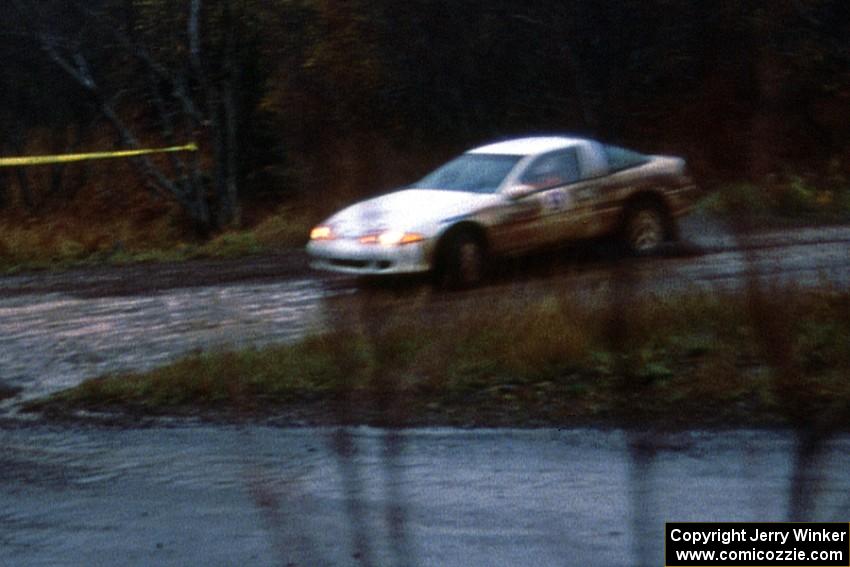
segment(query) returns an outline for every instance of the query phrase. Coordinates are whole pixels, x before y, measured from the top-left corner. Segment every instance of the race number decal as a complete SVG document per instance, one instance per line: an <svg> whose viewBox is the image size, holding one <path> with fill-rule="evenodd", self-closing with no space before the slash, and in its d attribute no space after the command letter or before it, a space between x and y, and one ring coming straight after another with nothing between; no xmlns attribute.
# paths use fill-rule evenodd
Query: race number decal
<svg viewBox="0 0 850 567"><path fill-rule="evenodd" d="M565 190L554 190L546 193L544 200L546 209L550 211L559 211L565 209L568 204L568 197Z"/></svg>

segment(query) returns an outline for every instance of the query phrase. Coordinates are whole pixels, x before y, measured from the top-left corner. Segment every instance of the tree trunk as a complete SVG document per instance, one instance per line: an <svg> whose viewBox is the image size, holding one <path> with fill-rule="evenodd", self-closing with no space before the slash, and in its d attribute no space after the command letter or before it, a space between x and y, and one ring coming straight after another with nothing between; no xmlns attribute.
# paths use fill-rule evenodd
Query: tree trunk
<svg viewBox="0 0 850 567"><path fill-rule="evenodd" d="M35 203L27 175L24 167L16 167L16 173L19 189L19 193L21 201L28 212L35 212Z"/></svg>
<svg viewBox="0 0 850 567"><path fill-rule="evenodd" d="M238 68L235 59L235 48L236 22L231 8L231 4L228 0L225 4L225 20L228 27L225 44L224 63L224 71L225 77L222 95L224 131L223 139L224 145L223 152L225 174L223 204L219 221L222 226L237 226L241 221L241 212L238 201L238 188L237 184L238 170L237 104L234 86L237 82Z"/></svg>
<svg viewBox="0 0 850 567"><path fill-rule="evenodd" d="M36 206L35 201L26 171L24 167L15 167L15 175L17 179L20 201L26 210L31 213L35 211ZM24 135L19 126L15 125L10 133L12 146L15 153L20 156L26 155L26 148L24 144Z"/></svg>

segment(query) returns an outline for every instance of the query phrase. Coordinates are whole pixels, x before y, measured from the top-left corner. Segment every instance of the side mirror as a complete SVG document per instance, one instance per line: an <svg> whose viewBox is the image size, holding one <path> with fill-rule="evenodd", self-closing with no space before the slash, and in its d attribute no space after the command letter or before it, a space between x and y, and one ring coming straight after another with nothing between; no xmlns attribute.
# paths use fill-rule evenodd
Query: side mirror
<svg viewBox="0 0 850 567"><path fill-rule="evenodd" d="M503 193L506 198L513 200L517 200L532 194L536 189L534 186L526 184L519 184L517 185L513 185L506 188Z"/></svg>

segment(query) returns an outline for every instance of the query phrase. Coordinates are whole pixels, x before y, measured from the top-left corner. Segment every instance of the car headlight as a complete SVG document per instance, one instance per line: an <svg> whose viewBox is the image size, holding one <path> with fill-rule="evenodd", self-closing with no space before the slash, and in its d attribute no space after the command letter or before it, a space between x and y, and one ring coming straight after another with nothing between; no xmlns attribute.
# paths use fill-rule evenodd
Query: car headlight
<svg viewBox="0 0 850 567"><path fill-rule="evenodd" d="M310 240L331 240L335 238L333 230L330 226L326 225L318 225L311 230L310 235Z"/></svg>
<svg viewBox="0 0 850 567"><path fill-rule="evenodd" d="M386 230L381 232L365 235L359 238L359 242L363 244L379 244L383 246L393 246L409 244L422 241L426 238L422 234L397 230Z"/></svg>

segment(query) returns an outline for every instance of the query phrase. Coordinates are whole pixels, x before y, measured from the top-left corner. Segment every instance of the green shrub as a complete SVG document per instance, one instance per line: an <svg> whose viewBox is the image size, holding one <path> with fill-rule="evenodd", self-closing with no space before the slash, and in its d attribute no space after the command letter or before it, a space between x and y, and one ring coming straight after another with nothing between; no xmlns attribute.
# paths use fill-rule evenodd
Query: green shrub
<svg viewBox="0 0 850 567"><path fill-rule="evenodd" d="M708 209L721 214L736 214L763 215L769 212L774 206L770 195L759 186L749 183L733 183L722 187L708 198L705 205Z"/></svg>
<svg viewBox="0 0 850 567"><path fill-rule="evenodd" d="M775 210L778 214L786 216L793 216L802 213L812 213L817 211L820 207L818 200L818 191L808 184L802 177L794 175L776 189Z"/></svg>

